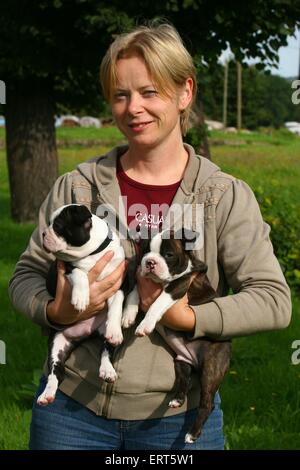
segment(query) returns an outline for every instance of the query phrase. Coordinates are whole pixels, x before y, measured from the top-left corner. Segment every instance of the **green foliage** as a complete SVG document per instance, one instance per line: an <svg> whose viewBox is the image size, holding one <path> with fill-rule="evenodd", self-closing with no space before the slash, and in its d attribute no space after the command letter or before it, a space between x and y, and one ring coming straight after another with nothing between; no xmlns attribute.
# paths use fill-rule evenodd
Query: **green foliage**
<svg viewBox="0 0 300 470"><path fill-rule="evenodd" d="M227 171L237 177L242 179L248 183L254 191L260 206L264 220L271 226L271 238L275 253L278 258L284 273L290 285L296 292L300 292L299 272L300 260L300 232L299 221L300 217L299 192L300 168L299 164L300 146L300 139L285 129L279 130L265 129L264 132L259 133L231 135L232 142L243 137L245 144L238 146L230 146L230 134L212 132L212 140L219 136L220 139L227 138L227 146L215 146L212 150L213 160L222 167L223 171Z"/></svg>
<svg viewBox="0 0 300 470"><path fill-rule="evenodd" d="M34 2L27 0L0 1L0 77L7 82L8 87L14 89L19 81L26 82L26 87L35 87L34 82L47 80L51 85L59 111L70 110L74 112L93 113L105 110L98 83L98 71L100 62L108 46L116 34L128 30L137 23L141 23L148 19L160 17L172 22L178 29L192 54L200 61L214 63L229 42L233 52L239 60L248 57L259 57L262 63L274 63L277 59L277 51L279 47L286 44L286 39L294 30L295 26L299 24L300 10L299 2L292 2L284 0L251 0L247 2L236 2L233 9L222 1L200 0L157 2L150 0L101 0L38 0Z"/></svg>
<svg viewBox="0 0 300 470"><path fill-rule="evenodd" d="M293 90L292 90L290 81L282 77L270 75L266 73L258 71L255 66L243 68L242 81L242 127L250 129L257 129L258 127L269 126L277 128L281 126L287 121L300 120L300 107L293 104L291 99ZM212 119L223 121L223 93L224 67L220 65L212 65L206 68L202 67L198 70L198 77L199 87L204 103L205 115ZM236 126L237 122L237 98L236 75L237 71L235 62L231 61L228 67L228 91L227 126Z"/></svg>
<svg viewBox="0 0 300 470"><path fill-rule="evenodd" d="M28 405L31 405L39 384L40 378L43 372L41 369L35 369L32 374L32 380L28 383L22 384L19 389L14 392L13 396L14 396L16 400L23 402Z"/></svg>
<svg viewBox="0 0 300 470"><path fill-rule="evenodd" d="M196 151L202 146L204 139L208 134L207 126L204 124L205 125L190 128L184 138L184 141L194 147Z"/></svg>
<svg viewBox="0 0 300 470"><path fill-rule="evenodd" d="M300 294L300 237L299 214L299 208L296 204L291 202L290 189L280 191L280 198L276 193L276 183L274 188L271 181L267 191L260 186L257 187L255 193L261 208L264 219L271 227L271 236L274 249L286 278L290 286Z"/></svg>

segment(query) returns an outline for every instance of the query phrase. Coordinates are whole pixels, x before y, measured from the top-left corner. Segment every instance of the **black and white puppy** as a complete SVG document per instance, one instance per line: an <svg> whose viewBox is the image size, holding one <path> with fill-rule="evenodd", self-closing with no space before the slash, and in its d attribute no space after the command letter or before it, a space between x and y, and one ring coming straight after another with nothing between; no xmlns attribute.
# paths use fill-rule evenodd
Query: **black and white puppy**
<svg viewBox="0 0 300 470"><path fill-rule="evenodd" d="M198 235L194 232L184 229L180 233L172 231L164 231L155 235L149 244L148 251L142 258L141 265L141 275L151 279L162 286L163 291L150 307L144 318L135 331L137 336L149 335L156 328L177 354L175 361L175 368L176 378L174 390L174 399L169 402L169 407L179 407L184 403L190 386L192 367L196 367L199 373L201 391L197 418L185 438L186 443L192 443L200 436L203 426L213 409L214 397L230 365L231 341L216 341L206 338L193 341L189 341L177 332L173 332L157 324L164 314L170 307L187 293L190 305L197 305L211 301L216 295L206 275L207 267L203 262L197 259L190 248ZM139 298L136 286L129 295L128 303L123 313L122 323L124 327L128 327L134 323L138 310Z"/></svg>
<svg viewBox="0 0 300 470"><path fill-rule="evenodd" d="M85 205L71 204L59 208L52 214L50 223L43 233L43 245L46 251L55 255L57 259L65 262L67 277L71 284L72 288L71 302L78 311L83 311L89 306L89 286L88 273L98 260L105 252L110 250L114 251L114 256L101 273L99 279L109 275L125 257L119 238L109 227L105 221L91 213ZM112 352L110 345L115 346L120 345L123 339L121 324L123 305L125 294L124 290L128 283L128 279L115 294L107 300L108 306L107 316L103 313L84 321L79 322L73 326L67 327L62 331L53 331L49 338L48 366L49 372L46 388L38 398L37 402L41 405L46 405L54 401L56 392L59 384L63 378L65 361L78 342L95 332L106 338L101 356L99 376L108 382L114 382L117 376L110 359ZM46 283L47 288L51 295L55 296L57 277L56 262L50 267Z"/></svg>

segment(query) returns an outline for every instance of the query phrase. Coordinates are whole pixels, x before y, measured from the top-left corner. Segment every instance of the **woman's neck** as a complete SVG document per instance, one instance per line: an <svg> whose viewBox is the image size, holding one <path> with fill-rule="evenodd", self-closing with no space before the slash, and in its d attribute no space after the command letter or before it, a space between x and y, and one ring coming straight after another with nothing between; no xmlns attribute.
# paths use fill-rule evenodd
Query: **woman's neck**
<svg viewBox="0 0 300 470"><path fill-rule="evenodd" d="M128 176L136 181L147 184L166 185L175 183L182 179L188 160L188 154L181 140L181 145L174 145L168 148L164 147L150 149L129 147L128 151L121 156L121 163L124 171Z"/></svg>

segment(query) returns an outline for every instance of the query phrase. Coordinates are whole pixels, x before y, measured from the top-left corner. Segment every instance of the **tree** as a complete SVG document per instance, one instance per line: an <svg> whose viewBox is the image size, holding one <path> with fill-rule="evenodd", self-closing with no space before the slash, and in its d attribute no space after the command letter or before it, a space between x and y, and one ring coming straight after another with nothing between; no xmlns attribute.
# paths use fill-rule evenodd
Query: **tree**
<svg viewBox="0 0 300 470"><path fill-rule="evenodd" d="M255 66L244 67L243 74L242 92L243 98L243 127L250 129L254 129L267 126L278 127L282 126L285 121L299 120L299 108L292 103L291 96L291 81L282 77L268 74L263 71L258 71ZM221 121L222 119L222 112L223 90L221 84L224 74L224 67L218 64L208 68L205 76L204 107L206 111L206 117ZM229 76L228 85L228 120L227 124L230 126L236 126L236 65L234 61L228 63Z"/></svg>
<svg viewBox="0 0 300 470"><path fill-rule="evenodd" d="M212 0L169 0L165 2L146 0L40 0L33 2L26 0L3 0L0 4L0 77L7 83L7 103L5 109L7 124L7 154L10 177L13 219L20 221L35 220L39 206L52 184L57 172L57 161L55 143L55 132L53 118L56 105L72 106L75 112L81 106L91 109L101 105L101 98L98 90L97 77L100 60L114 34L127 29L137 22L157 16L163 16L172 22L178 29L197 63L200 77L203 61L213 63L229 42L236 57L241 62L247 57L260 57L262 62L269 63L276 61L276 52L280 46L286 44L286 39L300 19L300 5L296 2L285 0L250 0L243 2Z"/></svg>
<svg viewBox="0 0 300 470"><path fill-rule="evenodd" d="M56 0L40 0L33 2L26 0L11 0L0 3L0 76L5 81L7 89L7 103L5 107L7 156L11 193L11 205L12 217L19 222L36 220L39 207L56 179L58 170L55 138L54 115L58 105L62 104L78 111L83 104L87 109L96 108L95 103L100 107L101 102L97 80L98 70L101 57L114 32L130 24L127 15L117 12L113 6L105 7L111 2Z"/></svg>

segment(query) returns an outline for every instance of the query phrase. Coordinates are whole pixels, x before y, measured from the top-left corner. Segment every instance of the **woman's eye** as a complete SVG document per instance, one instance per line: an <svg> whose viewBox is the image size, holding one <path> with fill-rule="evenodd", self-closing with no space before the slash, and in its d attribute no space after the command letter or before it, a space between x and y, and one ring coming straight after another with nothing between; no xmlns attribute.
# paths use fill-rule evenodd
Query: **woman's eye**
<svg viewBox="0 0 300 470"><path fill-rule="evenodd" d="M124 92L118 92L114 94L114 99L117 100L123 99L127 97L127 94Z"/></svg>
<svg viewBox="0 0 300 470"><path fill-rule="evenodd" d="M143 95L147 97L148 95L149 97L153 96L157 95L157 94L156 90L145 90L143 94Z"/></svg>

